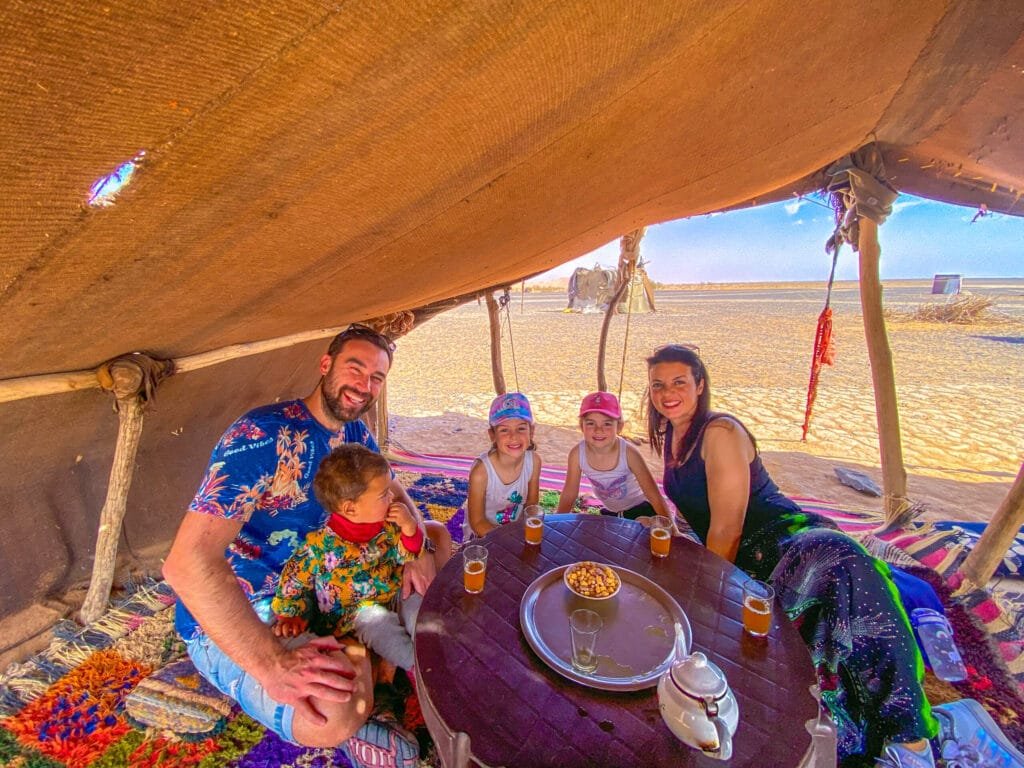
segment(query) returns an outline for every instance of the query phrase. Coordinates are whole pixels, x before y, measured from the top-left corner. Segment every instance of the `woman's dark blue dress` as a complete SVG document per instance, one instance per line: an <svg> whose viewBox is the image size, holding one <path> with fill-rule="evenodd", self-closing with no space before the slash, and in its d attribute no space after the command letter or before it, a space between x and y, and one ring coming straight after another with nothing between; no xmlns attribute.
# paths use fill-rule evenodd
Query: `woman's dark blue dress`
<svg viewBox="0 0 1024 768"><path fill-rule="evenodd" d="M885 741L905 742L934 736L939 730L922 688L924 665L887 564L871 556L860 544L838 530L830 519L803 510L780 492L757 455L750 465L750 495L735 564L754 578L772 582L781 605L807 642L818 676L823 699L838 728L840 761L846 765L880 753ZM706 543L711 518L705 462L701 455L705 429L701 430L689 457L680 465L671 460L672 433L670 424L665 439L664 490L700 539Z"/></svg>

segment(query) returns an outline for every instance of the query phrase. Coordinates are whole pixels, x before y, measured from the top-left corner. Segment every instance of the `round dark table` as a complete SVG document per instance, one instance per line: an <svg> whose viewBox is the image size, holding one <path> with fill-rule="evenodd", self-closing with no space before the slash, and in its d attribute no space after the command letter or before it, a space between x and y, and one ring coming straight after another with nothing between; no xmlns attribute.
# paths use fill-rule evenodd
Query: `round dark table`
<svg viewBox="0 0 1024 768"><path fill-rule="evenodd" d="M650 555L647 531L636 522L606 516L549 514L540 547L525 545L521 523L504 526L482 540L489 551L485 591L473 596L463 590L462 559L458 554L439 573L426 595L418 617L415 640L419 694L427 722L444 761L451 766L476 762L489 766L590 766L594 767L724 765L679 742L661 719L655 687L637 692L608 692L566 681L534 654L520 630L519 607L524 591L542 572L581 560L593 560L622 566L653 580L673 596L686 613L693 629L693 650L703 650L725 673L739 703L740 719L730 766L799 766L812 742L804 722L816 717L817 705L809 690L816 677L803 639L776 606L770 635L757 641L743 633L741 620L743 572L689 539L675 537L669 557L660 561Z"/></svg>

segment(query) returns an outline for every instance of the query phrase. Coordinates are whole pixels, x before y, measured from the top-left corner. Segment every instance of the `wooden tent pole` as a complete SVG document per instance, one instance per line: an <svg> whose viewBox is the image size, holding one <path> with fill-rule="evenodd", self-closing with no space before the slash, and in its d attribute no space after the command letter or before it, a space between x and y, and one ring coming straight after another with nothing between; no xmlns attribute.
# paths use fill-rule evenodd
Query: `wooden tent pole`
<svg viewBox="0 0 1024 768"><path fill-rule="evenodd" d="M605 369L606 345L612 316L616 313L619 302L629 286L639 254L640 242L646 231L645 226L620 237L620 252L617 275L617 288L606 310L600 333L597 366L597 390L604 392L608 391Z"/></svg>
<svg viewBox="0 0 1024 768"><path fill-rule="evenodd" d="M906 505L907 482L902 453L899 418L892 358L882 307L882 289L879 277L880 248L877 223L866 217L859 217L859 284L865 335L872 375L882 471L886 521L891 522Z"/></svg>
<svg viewBox="0 0 1024 768"><path fill-rule="evenodd" d="M189 372L243 357L259 354L309 341L332 337L346 329L347 325L309 331L271 339L232 345L202 353L178 358L174 361L176 373ZM78 371L30 376L0 381L0 403L39 396L64 393L82 389L100 388L94 369L85 371Z"/></svg>
<svg viewBox="0 0 1024 768"><path fill-rule="evenodd" d="M488 312L490 332L490 346L492 377L496 395L501 395L507 392L503 371L501 348L501 337L499 311L498 304L489 290L485 295L485 300Z"/></svg>
<svg viewBox="0 0 1024 768"><path fill-rule="evenodd" d="M388 439L388 435L387 385L385 381L376 400L370 410L365 413L362 418L373 435L379 446L383 449Z"/></svg>
<svg viewBox="0 0 1024 768"><path fill-rule="evenodd" d="M285 348L310 341L333 337L347 328L346 324L333 327L306 331L270 339L236 344L174 359L174 369L176 373L186 373L232 360ZM0 380L0 403L35 397L101 387L94 369L28 376ZM403 314L413 314L413 326L428 319L438 312L453 308L478 296L480 292L472 292L421 307L411 313L395 313L384 318L393 318ZM407 328L398 333L391 327L377 328L394 339L411 329Z"/></svg>
<svg viewBox="0 0 1024 768"><path fill-rule="evenodd" d="M377 400L374 409L376 424L375 432L377 441L382 450L387 446L389 439L387 392L387 384L386 379L382 386Z"/></svg>
<svg viewBox="0 0 1024 768"><path fill-rule="evenodd" d="M609 392L605 372L606 344L614 307L617 305L628 288L628 281L619 286L611 300L604 317L600 334L597 364L597 390L603 392Z"/></svg>
<svg viewBox="0 0 1024 768"><path fill-rule="evenodd" d="M992 577L997 567L1011 546L1024 521L1024 462L1022 464L1015 481L979 540L960 567L958 572L966 582L975 587L984 587Z"/></svg>
<svg viewBox="0 0 1024 768"><path fill-rule="evenodd" d="M136 365L115 363L109 367L113 385L112 389L117 401L119 428L106 497L100 516L91 581L79 615L82 622L88 624L102 616L109 599L115 571L118 544L127 507L128 494L132 483L134 466L143 426L143 371Z"/></svg>

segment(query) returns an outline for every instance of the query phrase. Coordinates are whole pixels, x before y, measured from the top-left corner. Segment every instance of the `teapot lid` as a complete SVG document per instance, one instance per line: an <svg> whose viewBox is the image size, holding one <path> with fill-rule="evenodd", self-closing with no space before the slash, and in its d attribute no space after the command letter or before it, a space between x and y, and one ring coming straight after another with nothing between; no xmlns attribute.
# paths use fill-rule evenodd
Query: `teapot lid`
<svg viewBox="0 0 1024 768"><path fill-rule="evenodd" d="M722 671L701 652L696 652L673 664L670 672L673 682L686 694L695 698L707 698L716 699L726 694L728 687L727 681Z"/></svg>

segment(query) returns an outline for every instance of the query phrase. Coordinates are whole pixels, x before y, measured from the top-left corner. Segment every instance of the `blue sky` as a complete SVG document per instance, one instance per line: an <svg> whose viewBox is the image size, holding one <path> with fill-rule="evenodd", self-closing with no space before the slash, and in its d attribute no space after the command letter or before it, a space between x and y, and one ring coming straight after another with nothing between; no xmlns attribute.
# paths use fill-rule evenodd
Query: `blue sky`
<svg viewBox="0 0 1024 768"><path fill-rule="evenodd" d="M664 283L826 280L831 262L823 247L833 228L833 214L818 197L810 197L760 207L669 222L649 227L640 247L651 279ZM975 210L903 195L895 202L893 214L880 230L882 250L880 269L882 279L929 278L936 273L960 273L968 277L1024 277L1024 217L991 214L971 223ZM617 265L619 246L618 240L556 268L537 279L568 276L578 266L592 267L596 261L609 268ZM857 279L856 254L845 245L837 266L837 280Z"/></svg>

